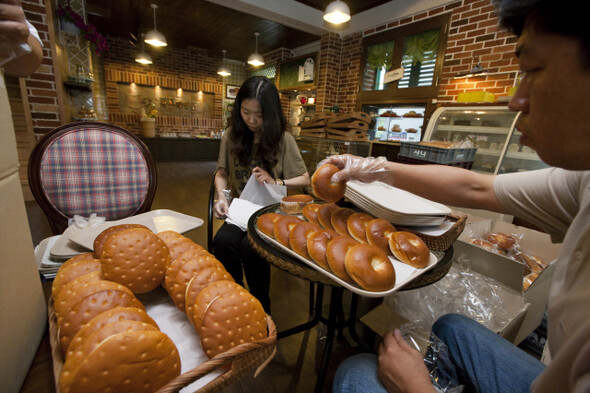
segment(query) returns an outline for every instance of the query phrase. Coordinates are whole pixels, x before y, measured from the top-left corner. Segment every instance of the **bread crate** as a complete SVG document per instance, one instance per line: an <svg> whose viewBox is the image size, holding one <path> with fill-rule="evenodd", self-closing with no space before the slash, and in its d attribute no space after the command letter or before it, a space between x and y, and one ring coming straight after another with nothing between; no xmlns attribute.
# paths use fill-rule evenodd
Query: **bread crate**
<svg viewBox="0 0 590 393"><path fill-rule="evenodd" d="M403 157L435 164L451 165L453 164L473 162L477 148L450 148L433 146L427 143L405 142L400 142L400 149L398 157Z"/></svg>

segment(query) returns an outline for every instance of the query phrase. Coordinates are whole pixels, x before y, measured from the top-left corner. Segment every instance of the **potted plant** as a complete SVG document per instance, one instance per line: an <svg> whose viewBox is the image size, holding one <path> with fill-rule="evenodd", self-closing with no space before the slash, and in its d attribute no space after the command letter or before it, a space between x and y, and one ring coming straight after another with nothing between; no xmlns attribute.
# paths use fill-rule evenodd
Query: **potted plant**
<svg viewBox="0 0 590 393"><path fill-rule="evenodd" d="M155 108L149 109L141 108L141 124L142 128L141 135L144 137L148 137L152 138L156 136L155 121L156 121L157 111Z"/></svg>

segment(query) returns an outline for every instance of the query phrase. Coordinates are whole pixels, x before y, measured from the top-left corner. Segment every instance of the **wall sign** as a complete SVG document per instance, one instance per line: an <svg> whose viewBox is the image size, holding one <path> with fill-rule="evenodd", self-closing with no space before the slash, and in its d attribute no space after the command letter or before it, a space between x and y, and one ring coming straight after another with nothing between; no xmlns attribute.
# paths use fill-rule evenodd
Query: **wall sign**
<svg viewBox="0 0 590 393"><path fill-rule="evenodd" d="M318 53L301 56L281 63L278 66L278 84L277 86L279 90L294 90L302 88L315 88L317 80L318 68Z"/></svg>

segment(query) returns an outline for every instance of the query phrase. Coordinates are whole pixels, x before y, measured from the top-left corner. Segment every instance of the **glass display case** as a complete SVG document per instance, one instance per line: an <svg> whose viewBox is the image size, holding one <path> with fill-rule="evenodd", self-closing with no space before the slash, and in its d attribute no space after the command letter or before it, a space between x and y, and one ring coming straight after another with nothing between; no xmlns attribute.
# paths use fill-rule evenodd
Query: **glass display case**
<svg viewBox="0 0 590 393"><path fill-rule="evenodd" d="M467 106L465 107L441 107L435 110L427 126L423 140L428 141L471 141L477 149L472 170L480 172L496 174L537 169L548 166L541 161L533 150L518 143L519 133L515 129L518 113L512 111L505 106Z"/></svg>
<svg viewBox="0 0 590 393"><path fill-rule="evenodd" d="M382 141L420 141L422 137L426 104L366 104L361 106L361 111L370 115L372 119L367 135L369 140Z"/></svg>
<svg viewBox="0 0 590 393"><path fill-rule="evenodd" d="M329 139L303 136L294 136L310 176L314 173L319 162L330 155L349 154L365 157L369 156L371 148L371 143L366 141L355 141L333 140Z"/></svg>

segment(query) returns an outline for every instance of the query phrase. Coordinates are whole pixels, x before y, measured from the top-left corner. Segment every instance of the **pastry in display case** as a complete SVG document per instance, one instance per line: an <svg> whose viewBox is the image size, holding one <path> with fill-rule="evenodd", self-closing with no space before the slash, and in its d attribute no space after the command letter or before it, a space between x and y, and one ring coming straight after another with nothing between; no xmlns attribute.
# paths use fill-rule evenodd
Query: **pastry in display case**
<svg viewBox="0 0 590 393"><path fill-rule="evenodd" d="M362 112L369 114L372 120L368 132L368 139L375 141L415 141L417 142L421 140L425 114L426 104L366 104L361 107Z"/></svg>
<svg viewBox="0 0 590 393"><path fill-rule="evenodd" d="M518 130L514 130L508 143L508 146L502 158L498 167L497 174L506 173L527 171L545 168L549 166L540 159L537 153L531 148L520 144L519 139L521 134Z"/></svg>

